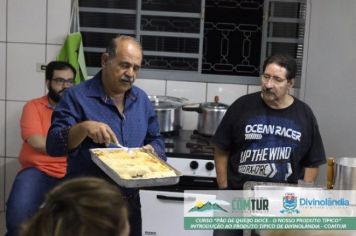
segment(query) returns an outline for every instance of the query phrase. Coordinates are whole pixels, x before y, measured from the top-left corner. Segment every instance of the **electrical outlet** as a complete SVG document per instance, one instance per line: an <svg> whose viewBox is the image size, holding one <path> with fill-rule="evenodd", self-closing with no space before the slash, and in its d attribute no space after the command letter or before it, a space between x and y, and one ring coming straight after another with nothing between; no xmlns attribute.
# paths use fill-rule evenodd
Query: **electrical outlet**
<svg viewBox="0 0 356 236"><path fill-rule="evenodd" d="M36 63L36 72L45 72L46 68L46 64L38 63Z"/></svg>

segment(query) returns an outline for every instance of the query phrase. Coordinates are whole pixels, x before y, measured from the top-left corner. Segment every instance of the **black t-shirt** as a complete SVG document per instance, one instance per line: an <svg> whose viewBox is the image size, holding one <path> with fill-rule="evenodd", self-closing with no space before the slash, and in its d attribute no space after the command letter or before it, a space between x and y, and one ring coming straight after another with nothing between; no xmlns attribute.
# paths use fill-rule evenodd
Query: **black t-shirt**
<svg viewBox="0 0 356 236"><path fill-rule="evenodd" d="M215 134L212 139L213 143L223 150L230 152L228 167L228 178L229 186L233 189L242 189L243 184L247 181L280 182L297 183L298 179L303 178L304 167L316 167L326 162L324 149L317 123L312 111L308 105L296 98L290 106L284 109L273 109L264 104L259 92L243 96L236 100L228 109Z"/></svg>

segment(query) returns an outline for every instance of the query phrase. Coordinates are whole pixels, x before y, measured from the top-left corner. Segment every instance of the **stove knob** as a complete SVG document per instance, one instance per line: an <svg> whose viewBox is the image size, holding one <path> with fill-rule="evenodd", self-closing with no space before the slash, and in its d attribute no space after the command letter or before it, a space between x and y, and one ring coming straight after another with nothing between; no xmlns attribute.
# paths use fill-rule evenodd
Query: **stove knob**
<svg viewBox="0 0 356 236"><path fill-rule="evenodd" d="M190 164L190 168L194 170L198 168L199 165L197 161L191 161Z"/></svg>
<svg viewBox="0 0 356 236"><path fill-rule="evenodd" d="M207 162L205 166L205 168L209 171L213 170L214 168L214 163L212 162Z"/></svg>

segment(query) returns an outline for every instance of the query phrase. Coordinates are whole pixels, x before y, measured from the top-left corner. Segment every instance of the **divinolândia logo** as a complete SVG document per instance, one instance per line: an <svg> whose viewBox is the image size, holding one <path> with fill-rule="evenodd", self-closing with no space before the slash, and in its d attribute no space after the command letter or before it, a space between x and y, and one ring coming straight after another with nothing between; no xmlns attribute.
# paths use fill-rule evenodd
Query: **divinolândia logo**
<svg viewBox="0 0 356 236"><path fill-rule="evenodd" d="M283 208L280 212L284 214L297 214L301 212L297 209L297 198L294 193L285 193L285 196L283 196Z"/></svg>

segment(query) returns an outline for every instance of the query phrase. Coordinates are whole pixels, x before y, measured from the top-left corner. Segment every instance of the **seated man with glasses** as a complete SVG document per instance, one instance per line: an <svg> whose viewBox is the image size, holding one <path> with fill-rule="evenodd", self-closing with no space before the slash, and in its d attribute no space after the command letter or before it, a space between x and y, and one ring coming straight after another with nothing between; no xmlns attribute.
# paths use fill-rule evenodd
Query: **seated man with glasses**
<svg viewBox="0 0 356 236"><path fill-rule="evenodd" d="M246 95L239 98L229 107L212 140L215 146L214 156L216 167L218 187L222 189L228 189L241 190L246 181L253 181L287 183L296 183L300 180L310 183L315 181L318 171L318 167L326 162L324 149L316 118L309 106L288 93L295 83L297 67L296 61L288 55L276 54L266 59L263 66L263 72L261 78L261 92ZM216 231L213 235L242 235L242 230L233 231Z"/></svg>
<svg viewBox="0 0 356 236"><path fill-rule="evenodd" d="M6 212L6 216L7 236L13 236L17 235L21 224L34 214L44 199L45 194L57 184L65 176L67 164L66 157L55 158L51 157L47 154L45 146L47 133L51 123L51 116L54 108L58 103L64 91L73 85L76 72L73 66L66 62L58 61L53 61L48 64L46 68L46 85L48 89L47 95L32 100L26 103L23 109L20 123L21 127L21 135L23 139L23 143L20 153L19 160L22 168L15 178L10 195L7 201Z"/></svg>

